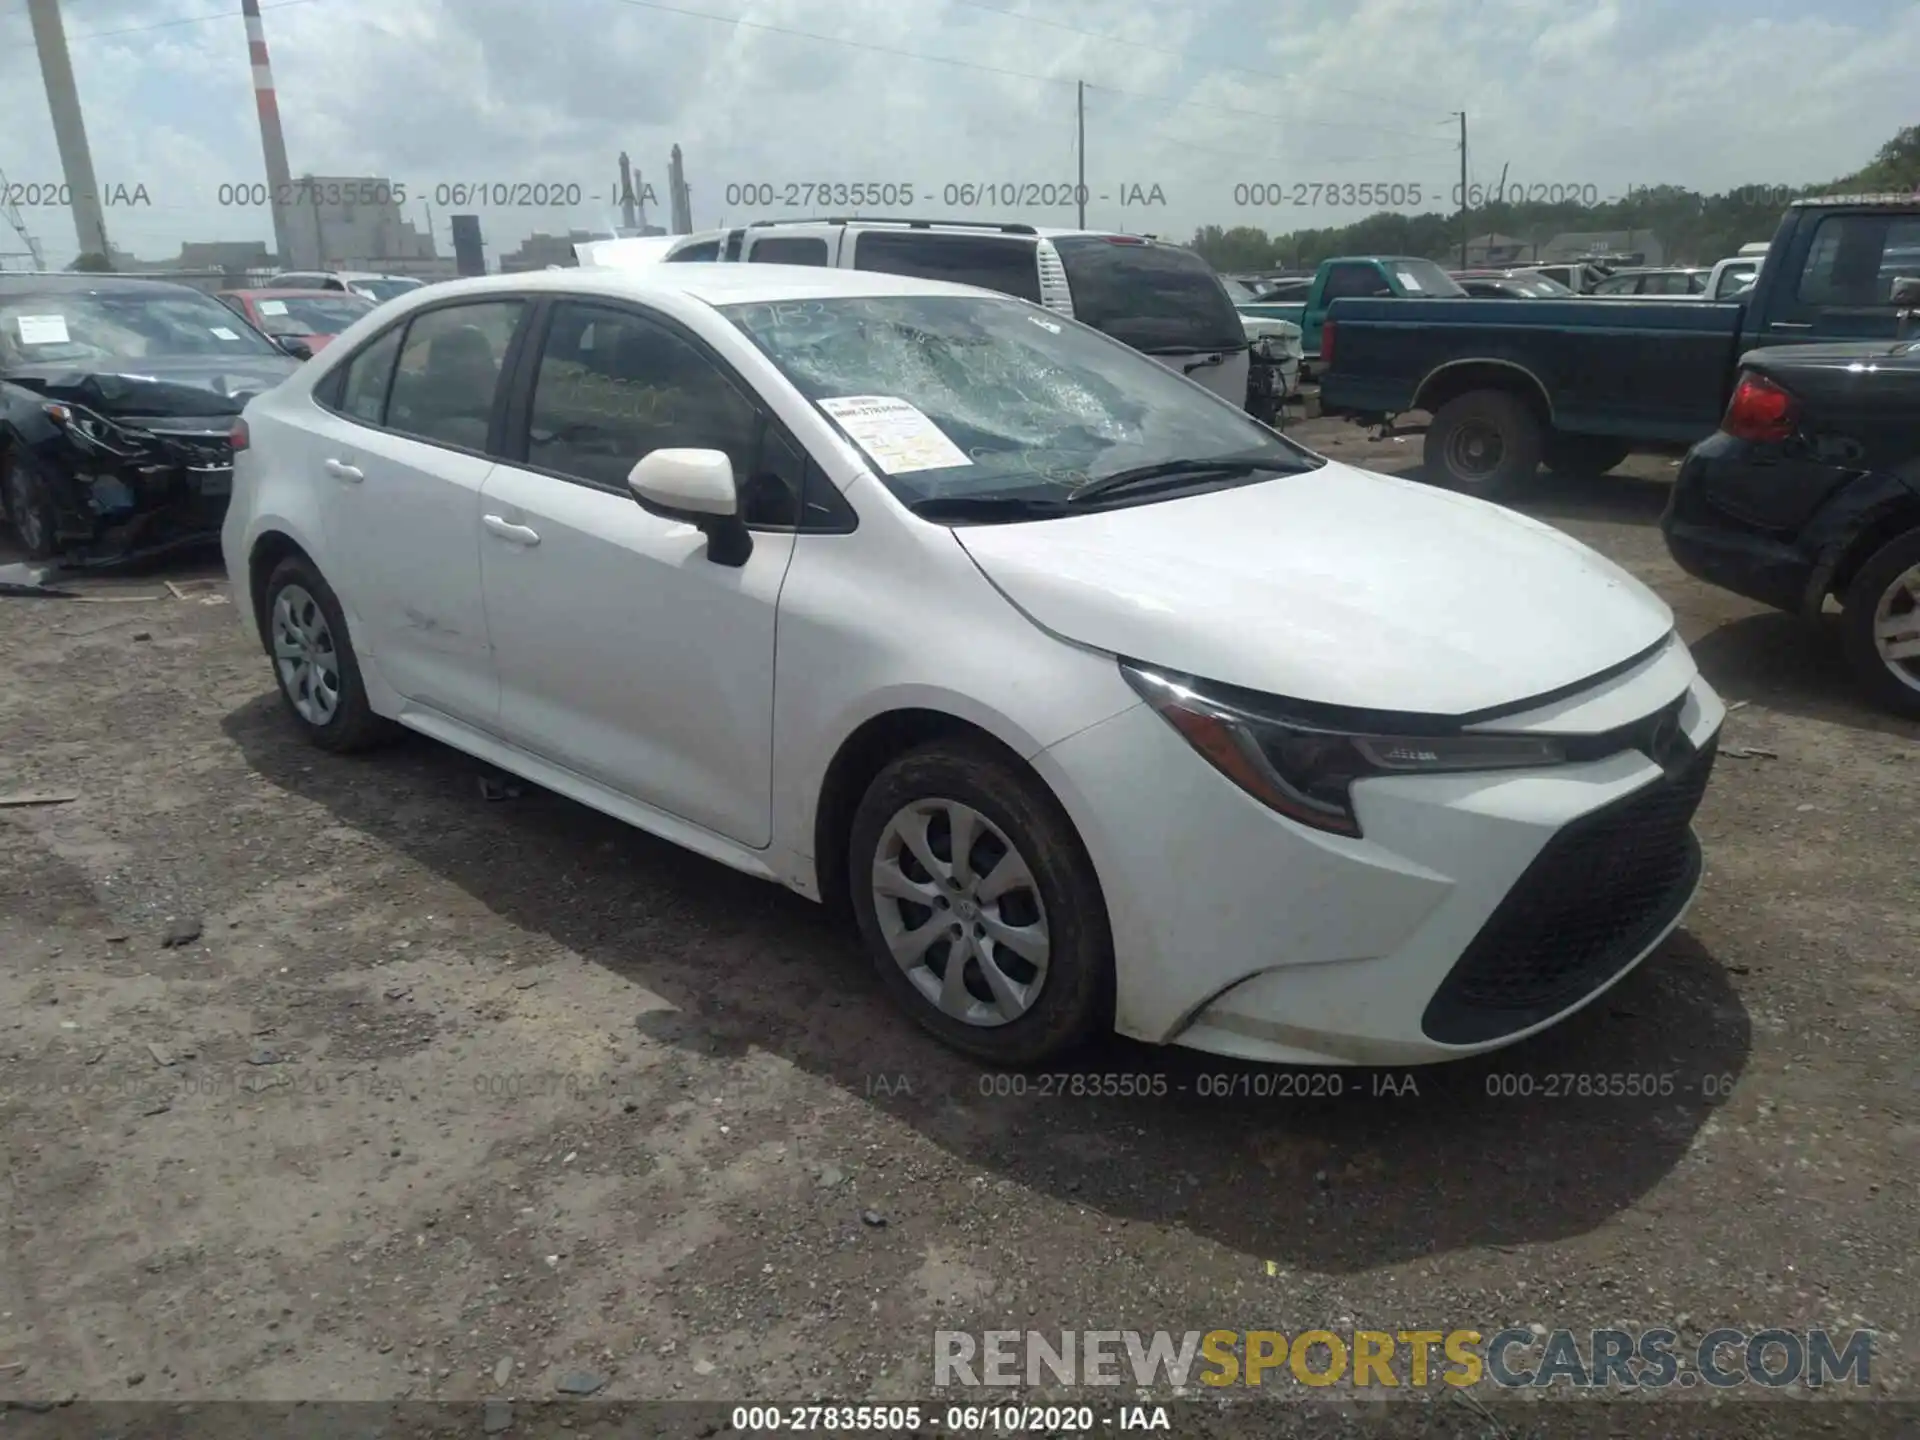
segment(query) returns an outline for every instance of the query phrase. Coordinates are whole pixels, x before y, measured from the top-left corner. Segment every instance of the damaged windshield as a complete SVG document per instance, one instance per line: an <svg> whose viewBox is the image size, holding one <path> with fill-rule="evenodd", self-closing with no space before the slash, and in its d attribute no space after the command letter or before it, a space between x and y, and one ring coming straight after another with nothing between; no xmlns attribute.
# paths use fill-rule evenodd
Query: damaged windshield
<svg viewBox="0 0 1920 1440"><path fill-rule="evenodd" d="M124 284L111 290L50 289L32 293L0 293L0 363L10 368L51 363L78 368L96 368L107 362L168 358L278 355L277 348L218 301L182 287L156 284L149 290Z"/></svg>
<svg viewBox="0 0 1920 1440"><path fill-rule="evenodd" d="M1171 463L1221 461L1225 477L1237 481L1307 470L1324 463L1176 374L1093 330L1017 300L951 296L906 296L783 301L724 306L720 309L869 457L880 476L904 502L1055 500L1104 477Z"/></svg>

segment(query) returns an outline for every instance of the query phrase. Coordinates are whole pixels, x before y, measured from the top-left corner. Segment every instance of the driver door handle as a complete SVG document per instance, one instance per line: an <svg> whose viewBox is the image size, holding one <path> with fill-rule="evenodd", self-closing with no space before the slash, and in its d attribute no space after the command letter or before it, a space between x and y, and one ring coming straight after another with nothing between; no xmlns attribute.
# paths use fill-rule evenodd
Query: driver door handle
<svg viewBox="0 0 1920 1440"><path fill-rule="evenodd" d="M537 532L528 527L512 523L500 515L488 514L483 516L483 524L489 532L509 542L529 547L537 545L540 538Z"/></svg>
<svg viewBox="0 0 1920 1440"><path fill-rule="evenodd" d="M330 457L323 462L323 468L332 477L346 483L361 483L364 479L364 473L357 467Z"/></svg>
<svg viewBox="0 0 1920 1440"><path fill-rule="evenodd" d="M1770 328L1784 330L1804 330L1812 328L1811 322L1794 322L1777 320L1770 322Z"/></svg>

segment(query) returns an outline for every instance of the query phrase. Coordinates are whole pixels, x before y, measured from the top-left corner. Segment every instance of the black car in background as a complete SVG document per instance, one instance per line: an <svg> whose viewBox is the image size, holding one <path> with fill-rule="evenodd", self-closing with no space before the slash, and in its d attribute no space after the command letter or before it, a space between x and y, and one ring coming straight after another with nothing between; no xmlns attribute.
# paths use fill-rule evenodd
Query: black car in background
<svg viewBox="0 0 1920 1440"><path fill-rule="evenodd" d="M1851 667L1879 705L1920 719L1920 341L1878 342L1763 348L1746 354L1719 432L1693 447L1682 467L1662 523L1668 548L1680 566L1700 579L1783 610L1818 615L1830 595L1842 602L1842 642Z"/></svg>
<svg viewBox="0 0 1920 1440"><path fill-rule="evenodd" d="M0 510L30 557L76 566L114 562L217 539L231 492L231 426L249 398L290 375L299 363L222 303L187 286L139 277L37 274L0 277Z"/></svg>

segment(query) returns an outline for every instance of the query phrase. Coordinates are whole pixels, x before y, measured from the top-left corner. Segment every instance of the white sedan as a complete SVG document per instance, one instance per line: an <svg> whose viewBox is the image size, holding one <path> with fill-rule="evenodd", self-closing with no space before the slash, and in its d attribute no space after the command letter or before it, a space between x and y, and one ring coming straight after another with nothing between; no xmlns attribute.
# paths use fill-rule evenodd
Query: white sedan
<svg viewBox="0 0 1920 1440"><path fill-rule="evenodd" d="M1292 1063L1407 1064L1507 1045L1579 1009L1630 971L1677 923L1700 881L1692 827L1724 714L1657 597L1616 566L1555 530L1492 505L1325 461L1117 341L1025 302L964 287L846 269L697 264L506 275L445 284L388 302L243 413L224 549L244 623L261 638L295 726L328 751L362 750L406 726L723 863L851 910L884 983L913 1017L948 1043L995 1064L1035 1065L1109 1028L1143 1040Z"/></svg>

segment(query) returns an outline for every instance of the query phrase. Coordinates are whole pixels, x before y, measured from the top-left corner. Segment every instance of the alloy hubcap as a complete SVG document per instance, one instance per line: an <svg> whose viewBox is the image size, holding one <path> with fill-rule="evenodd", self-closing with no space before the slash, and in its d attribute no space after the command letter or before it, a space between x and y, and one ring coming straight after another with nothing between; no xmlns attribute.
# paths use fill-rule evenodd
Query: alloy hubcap
<svg viewBox="0 0 1920 1440"><path fill-rule="evenodd" d="M1920 690L1920 565L1916 565L1897 577L1882 595L1876 607L1873 628L1874 643L1883 663L1895 677L1910 688Z"/></svg>
<svg viewBox="0 0 1920 1440"><path fill-rule="evenodd" d="M1008 1023L1030 1010L1044 986L1051 952L1048 921L1031 868L1005 833L985 815L955 800L923 799L901 808L882 831L873 861L871 883L880 928L894 960L917 990L944 1014L970 1025L990 1028Z"/></svg>
<svg viewBox="0 0 1920 1440"><path fill-rule="evenodd" d="M297 714L310 724L321 727L332 721L340 702L339 657L326 617L314 597L300 585L288 585L278 592L271 613L271 643L279 680Z"/></svg>

